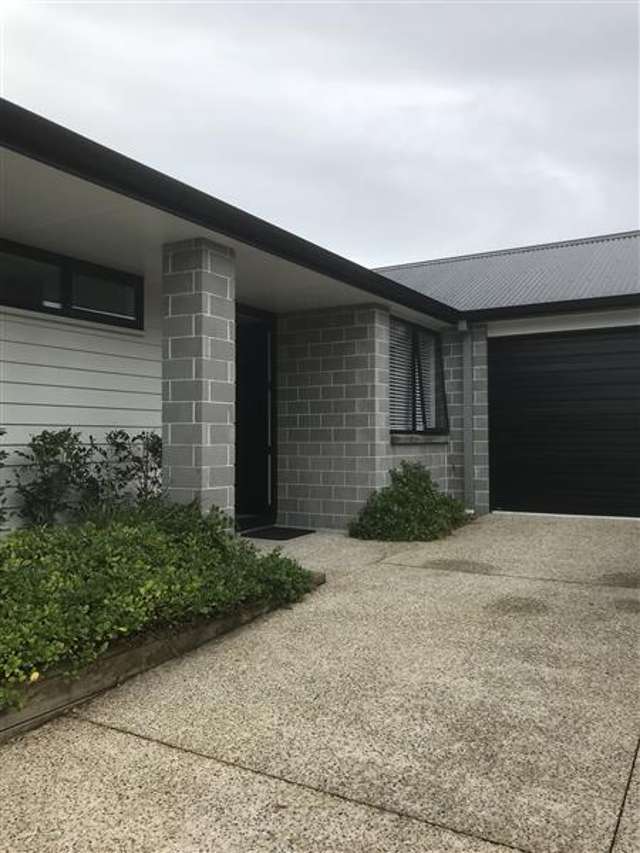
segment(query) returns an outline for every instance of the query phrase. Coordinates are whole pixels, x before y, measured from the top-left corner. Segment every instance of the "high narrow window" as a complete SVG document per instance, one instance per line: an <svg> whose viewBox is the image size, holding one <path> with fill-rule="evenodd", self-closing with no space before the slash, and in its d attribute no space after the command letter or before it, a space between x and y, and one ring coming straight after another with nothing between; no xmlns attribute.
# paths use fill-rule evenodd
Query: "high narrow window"
<svg viewBox="0 0 640 853"><path fill-rule="evenodd" d="M0 305L73 317L114 325L143 328L143 278L137 276L7 241L0 240Z"/></svg>
<svg viewBox="0 0 640 853"><path fill-rule="evenodd" d="M440 340L436 334L417 326L392 318L390 344L390 428L392 432L409 433L434 433L439 434L448 432L448 422L444 389L444 380Z"/></svg>

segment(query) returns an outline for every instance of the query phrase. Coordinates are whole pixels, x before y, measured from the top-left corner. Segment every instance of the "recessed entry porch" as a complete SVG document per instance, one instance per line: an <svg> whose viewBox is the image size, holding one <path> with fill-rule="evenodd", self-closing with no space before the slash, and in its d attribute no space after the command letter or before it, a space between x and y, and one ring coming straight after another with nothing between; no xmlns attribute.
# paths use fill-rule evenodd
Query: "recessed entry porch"
<svg viewBox="0 0 640 853"><path fill-rule="evenodd" d="M128 322L117 322L108 310L95 310L89 297L82 313L39 292L38 278L26 297L18 276L11 294L0 306L0 356L3 385L0 412L7 448L13 451L41 429L70 426L98 439L112 428L163 430L165 485L177 500L199 499L204 509L215 504L236 515L240 525L274 522L303 526L344 526L346 517L387 474L391 457L388 416L388 327L391 314L429 329L456 334L452 311L435 303L431 314L425 312L427 299L229 206L228 229L215 230L167 209L168 202L158 206L8 148L0 149L4 180L1 232L5 254L37 252L40 262L65 269L76 262L100 273L103 281L139 282L140 301ZM443 479L448 475L444 448L435 446L433 460ZM233 236L242 213L243 240ZM280 240L278 253L265 237ZM166 178L178 190L196 192Z"/></svg>

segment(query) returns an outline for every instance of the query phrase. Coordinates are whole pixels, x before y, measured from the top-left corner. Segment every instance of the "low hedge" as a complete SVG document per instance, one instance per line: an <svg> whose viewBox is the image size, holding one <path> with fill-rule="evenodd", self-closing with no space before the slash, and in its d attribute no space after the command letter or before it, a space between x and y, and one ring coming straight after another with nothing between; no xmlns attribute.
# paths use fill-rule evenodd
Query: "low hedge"
<svg viewBox="0 0 640 853"><path fill-rule="evenodd" d="M432 481L430 473L422 464L402 461L399 466L390 472L391 484L373 492L359 514L349 526L349 535L355 538L386 541L427 541L443 537L467 521L463 503L442 493Z"/></svg>
<svg viewBox="0 0 640 853"><path fill-rule="evenodd" d="M153 627L174 625L227 614L245 605L263 603L278 605L294 602L311 589L311 575L292 560L276 552L262 555L248 542L229 533L226 519L217 512L204 519L195 507L174 507L160 502L101 515L75 525L31 528L14 532L0 541L0 708L20 704L20 685L52 672L75 675L107 649L116 638L136 635Z"/></svg>

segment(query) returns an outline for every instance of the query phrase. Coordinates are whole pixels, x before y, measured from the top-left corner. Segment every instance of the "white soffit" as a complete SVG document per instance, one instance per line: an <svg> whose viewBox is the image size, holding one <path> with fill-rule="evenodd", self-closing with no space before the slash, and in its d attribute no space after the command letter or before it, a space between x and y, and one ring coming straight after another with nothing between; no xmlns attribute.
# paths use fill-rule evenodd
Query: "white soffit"
<svg viewBox="0 0 640 853"><path fill-rule="evenodd" d="M20 243L139 274L152 281L159 281L161 274L161 246L165 243L203 236L233 248L236 253L236 289L238 302L277 314L354 304L385 304L400 316L436 328L444 328L446 324L427 315L404 307L261 250L46 165L6 149L0 149L0 168L2 179L0 194L0 236Z"/></svg>

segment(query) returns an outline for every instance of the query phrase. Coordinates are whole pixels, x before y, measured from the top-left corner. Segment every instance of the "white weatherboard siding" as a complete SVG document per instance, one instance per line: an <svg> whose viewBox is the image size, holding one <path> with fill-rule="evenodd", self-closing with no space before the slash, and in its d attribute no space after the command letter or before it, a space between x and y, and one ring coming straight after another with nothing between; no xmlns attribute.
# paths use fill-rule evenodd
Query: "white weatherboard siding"
<svg viewBox="0 0 640 853"><path fill-rule="evenodd" d="M159 288L147 284L145 288L145 330L139 331L38 313L0 307L0 425L7 430L2 442L10 454L6 476L11 477L11 469L19 460L14 454L31 436L45 429L73 428L81 432L87 440L90 434L100 443L110 429L121 428L134 433L143 430L161 430L161 341ZM14 505L13 492L10 488L7 494L9 507Z"/></svg>

